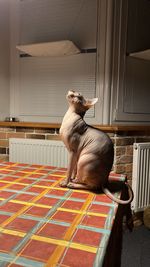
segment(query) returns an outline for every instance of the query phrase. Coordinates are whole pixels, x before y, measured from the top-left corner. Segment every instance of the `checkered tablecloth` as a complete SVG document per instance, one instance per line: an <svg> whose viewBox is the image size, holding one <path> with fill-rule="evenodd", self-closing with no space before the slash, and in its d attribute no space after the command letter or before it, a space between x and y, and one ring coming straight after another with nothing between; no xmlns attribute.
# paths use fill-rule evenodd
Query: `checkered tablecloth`
<svg viewBox="0 0 150 267"><path fill-rule="evenodd" d="M0 266L9 266L13 267L26 266L42 267L45 266L52 267L56 266L67 267L81 267L102 266L104 256L118 205L103 194L97 194L87 191L67 189L59 186L59 182L65 177L66 169L58 168L49 166L33 165L5 162L0 162ZM120 177L112 174L113 179Z"/></svg>

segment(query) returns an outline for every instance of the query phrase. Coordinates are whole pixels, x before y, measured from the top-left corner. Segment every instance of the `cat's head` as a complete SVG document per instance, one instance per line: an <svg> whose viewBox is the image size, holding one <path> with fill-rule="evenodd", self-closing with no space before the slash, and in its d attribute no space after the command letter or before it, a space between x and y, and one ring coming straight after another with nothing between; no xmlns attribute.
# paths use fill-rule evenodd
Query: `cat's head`
<svg viewBox="0 0 150 267"><path fill-rule="evenodd" d="M98 100L98 98L89 99L85 99L82 95L81 93L71 90L69 91L68 92L66 97L70 106L74 107L75 111L79 112L78 113L82 112L81 113L85 112L90 108L95 105Z"/></svg>

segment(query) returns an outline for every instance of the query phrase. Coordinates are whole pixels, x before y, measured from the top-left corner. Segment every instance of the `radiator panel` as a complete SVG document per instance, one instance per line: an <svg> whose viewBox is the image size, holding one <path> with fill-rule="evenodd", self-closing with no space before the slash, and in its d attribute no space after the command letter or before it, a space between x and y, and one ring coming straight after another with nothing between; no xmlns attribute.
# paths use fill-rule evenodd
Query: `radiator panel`
<svg viewBox="0 0 150 267"><path fill-rule="evenodd" d="M37 164L53 166L58 167L67 167L68 157L67 151L64 145L61 141L46 140L28 139L14 138L10 138L9 141L9 161L14 162L33 164Z"/></svg>
<svg viewBox="0 0 150 267"><path fill-rule="evenodd" d="M132 203L132 207L134 211L141 211L145 209L146 207L150 205L150 143L135 143L133 148L133 169L132 186L134 193L134 199Z"/></svg>

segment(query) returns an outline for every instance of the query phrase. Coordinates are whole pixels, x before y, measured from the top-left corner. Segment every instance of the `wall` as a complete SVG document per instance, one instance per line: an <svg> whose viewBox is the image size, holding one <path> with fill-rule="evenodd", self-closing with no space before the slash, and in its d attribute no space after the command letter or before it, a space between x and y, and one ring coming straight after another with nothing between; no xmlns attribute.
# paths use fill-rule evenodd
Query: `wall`
<svg viewBox="0 0 150 267"><path fill-rule="evenodd" d="M113 133L107 132L114 144L115 155L114 158L113 171L117 173L119 173L126 174L129 181L131 184L132 177L133 155L133 143L138 142L150 142L150 130L148 131L147 132L145 128L145 131L139 132L127 131L129 132L122 131L117 133ZM54 140L60 140L59 133L59 129L57 128L50 128L52 129L47 128L17 127L1 127L0 130L0 159L5 160L9 160L9 138L29 138L33 139Z"/></svg>
<svg viewBox="0 0 150 267"><path fill-rule="evenodd" d="M114 162L114 169L113 167L114 172L119 173L126 174L128 179L130 182L131 184L132 177L133 157L133 144L136 143L141 143L150 142L150 132L135 132L124 132L120 133L114 134L113 138L115 151Z"/></svg>
<svg viewBox="0 0 150 267"><path fill-rule="evenodd" d="M0 120L6 119L4 118L7 116L9 116L9 97L10 93L9 88L9 82L10 78L9 71L9 5L8 0L1 0L0 3Z"/></svg>

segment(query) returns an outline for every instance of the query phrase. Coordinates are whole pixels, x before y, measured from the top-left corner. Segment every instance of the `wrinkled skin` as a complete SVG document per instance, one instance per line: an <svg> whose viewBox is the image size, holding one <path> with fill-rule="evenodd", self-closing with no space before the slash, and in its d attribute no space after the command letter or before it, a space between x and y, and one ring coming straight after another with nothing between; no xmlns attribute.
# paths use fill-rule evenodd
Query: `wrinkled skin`
<svg viewBox="0 0 150 267"><path fill-rule="evenodd" d="M108 177L112 167L114 156L114 151L113 144L111 140L108 135L101 131L97 129L86 124L83 118L87 110L91 107L96 103L98 99L96 98L90 100L83 97L80 93L73 91L68 91L67 98L69 104L69 108L64 117L62 123L60 130L60 134L61 138L65 145L69 153L69 162L68 166L66 179L61 182L59 186L80 189L97 190L101 188L107 196L118 203L127 204L131 202L133 198L133 191L128 184L130 195L129 200L124 201L116 198L111 194L107 188Z"/></svg>
<svg viewBox="0 0 150 267"><path fill-rule="evenodd" d="M85 112L97 102L97 99L88 100L84 99L82 95L78 93L73 91L69 91L67 95L67 99L69 104L69 108L65 115L61 126L60 131L61 138L67 148L69 152L69 162L66 180L62 181L61 186L66 186L74 188L93 189L98 189L107 182L108 176L110 171L112 167L114 154L113 145L111 140L106 134L99 130L87 125L83 119Z"/></svg>

